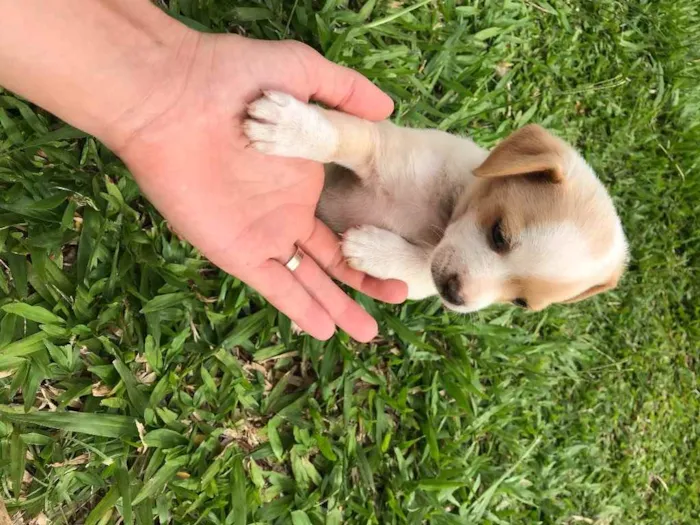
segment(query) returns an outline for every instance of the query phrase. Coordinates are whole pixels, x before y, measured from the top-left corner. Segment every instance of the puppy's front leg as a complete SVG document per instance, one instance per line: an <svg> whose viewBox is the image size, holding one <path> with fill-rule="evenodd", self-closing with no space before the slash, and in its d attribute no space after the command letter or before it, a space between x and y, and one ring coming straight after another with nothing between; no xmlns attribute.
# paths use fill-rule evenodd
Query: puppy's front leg
<svg viewBox="0 0 700 525"><path fill-rule="evenodd" d="M391 127L389 123L374 123L336 111L326 110L314 105L303 103L291 96L280 92L266 92L263 97L250 104L248 111L249 119L244 122L244 130L253 147L264 153L280 156L303 158L325 163L335 163L350 169L360 177L368 176L374 171L372 164L379 141L381 127Z"/></svg>
<svg viewBox="0 0 700 525"><path fill-rule="evenodd" d="M410 243L401 237L387 230L372 226L366 225L348 230L343 236L342 250L350 266L380 279L397 279L408 283L408 299L421 299L438 294L431 275L429 259L430 252Z"/></svg>

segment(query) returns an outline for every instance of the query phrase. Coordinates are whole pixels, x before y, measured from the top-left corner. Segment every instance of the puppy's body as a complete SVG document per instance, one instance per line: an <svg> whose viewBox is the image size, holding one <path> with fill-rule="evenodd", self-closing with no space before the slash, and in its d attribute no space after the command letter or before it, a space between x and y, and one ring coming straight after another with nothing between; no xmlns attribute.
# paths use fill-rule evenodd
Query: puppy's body
<svg viewBox="0 0 700 525"><path fill-rule="evenodd" d="M268 154L306 158L326 163L326 184L316 214L338 233L344 234L343 251L352 266L376 277L401 279L409 284L409 298L418 299L440 293L447 307L462 312L474 311L496 302L512 301L538 311L551 303L576 301L615 286L623 270L627 252L625 236L608 194L584 160L568 145L535 125L519 130L490 153L471 140L435 130L404 129L388 122L372 123L345 114L308 105L280 93L269 93L250 106L246 132L254 147Z"/></svg>
<svg viewBox="0 0 700 525"><path fill-rule="evenodd" d="M381 155L376 156L370 172L361 177L337 164L326 164L326 182L318 210L319 217L337 232L344 232L355 226L370 225L386 229L419 246L435 247L443 236L458 197L468 190L474 181L472 173L489 154L470 140L434 130L419 130L399 127L387 122L375 124L376 143L381 144Z"/></svg>

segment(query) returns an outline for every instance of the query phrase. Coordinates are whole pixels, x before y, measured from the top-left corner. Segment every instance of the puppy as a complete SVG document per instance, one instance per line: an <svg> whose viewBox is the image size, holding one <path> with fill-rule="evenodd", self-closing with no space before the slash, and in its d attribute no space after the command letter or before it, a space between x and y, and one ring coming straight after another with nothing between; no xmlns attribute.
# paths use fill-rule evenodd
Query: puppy
<svg viewBox="0 0 700 525"><path fill-rule="evenodd" d="M575 302L615 287L625 268L628 250L625 234L608 193L584 159L569 145L537 125L528 125L512 134L490 152L468 139L436 130L403 128L386 121L375 123L301 102L283 93L269 92L249 106L244 129L254 149L267 154L308 159L327 164L325 184L316 215L343 237L342 250L351 266L377 278L402 280L408 284L410 299L420 299L439 294L446 307L457 312L474 312L495 303L512 303L537 312L553 303Z"/></svg>

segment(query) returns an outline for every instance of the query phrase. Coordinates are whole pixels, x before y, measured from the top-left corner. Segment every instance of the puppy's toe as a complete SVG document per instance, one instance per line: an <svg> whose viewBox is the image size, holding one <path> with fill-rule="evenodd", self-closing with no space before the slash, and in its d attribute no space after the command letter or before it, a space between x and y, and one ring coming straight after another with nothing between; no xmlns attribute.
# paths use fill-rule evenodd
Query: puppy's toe
<svg viewBox="0 0 700 525"><path fill-rule="evenodd" d="M256 120L249 119L244 121L243 128L245 134L251 142L260 141L272 141L274 137L274 126L256 121Z"/></svg>
<svg viewBox="0 0 700 525"><path fill-rule="evenodd" d="M251 147L261 153L268 154L276 154L275 139L276 132L274 126L253 120L246 120L243 125L243 129L250 142L250 147Z"/></svg>
<svg viewBox="0 0 700 525"><path fill-rule="evenodd" d="M262 121L275 123L280 121L283 117L284 108L289 106L295 99L289 95L282 93L271 91L265 91L264 96L249 104L247 109L248 115L253 118Z"/></svg>
<svg viewBox="0 0 700 525"><path fill-rule="evenodd" d="M295 98L288 94L272 90L268 90L264 92L265 97L273 102L279 106L286 106L296 100Z"/></svg>

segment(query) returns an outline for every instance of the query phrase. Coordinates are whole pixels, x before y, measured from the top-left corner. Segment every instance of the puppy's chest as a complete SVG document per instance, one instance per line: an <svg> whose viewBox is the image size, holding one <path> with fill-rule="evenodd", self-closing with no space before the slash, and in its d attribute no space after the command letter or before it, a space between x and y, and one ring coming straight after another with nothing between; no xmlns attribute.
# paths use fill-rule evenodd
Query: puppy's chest
<svg viewBox="0 0 700 525"><path fill-rule="evenodd" d="M422 195L418 192L409 194L397 194L383 195L381 191L376 193L372 203L371 211L365 219L364 223L382 227L391 231L416 244L435 246L442 237L447 222L440 212L439 199L428 195Z"/></svg>
<svg viewBox="0 0 700 525"><path fill-rule="evenodd" d="M333 172L331 167L331 172L327 171L326 184L317 212L318 216L340 234L353 226L372 225L389 230L416 244L423 245L436 245L441 239L452 209L451 204L456 191L436 184L427 184L406 180L388 181L384 180L381 184L361 183L355 176L340 168L344 173Z"/></svg>

